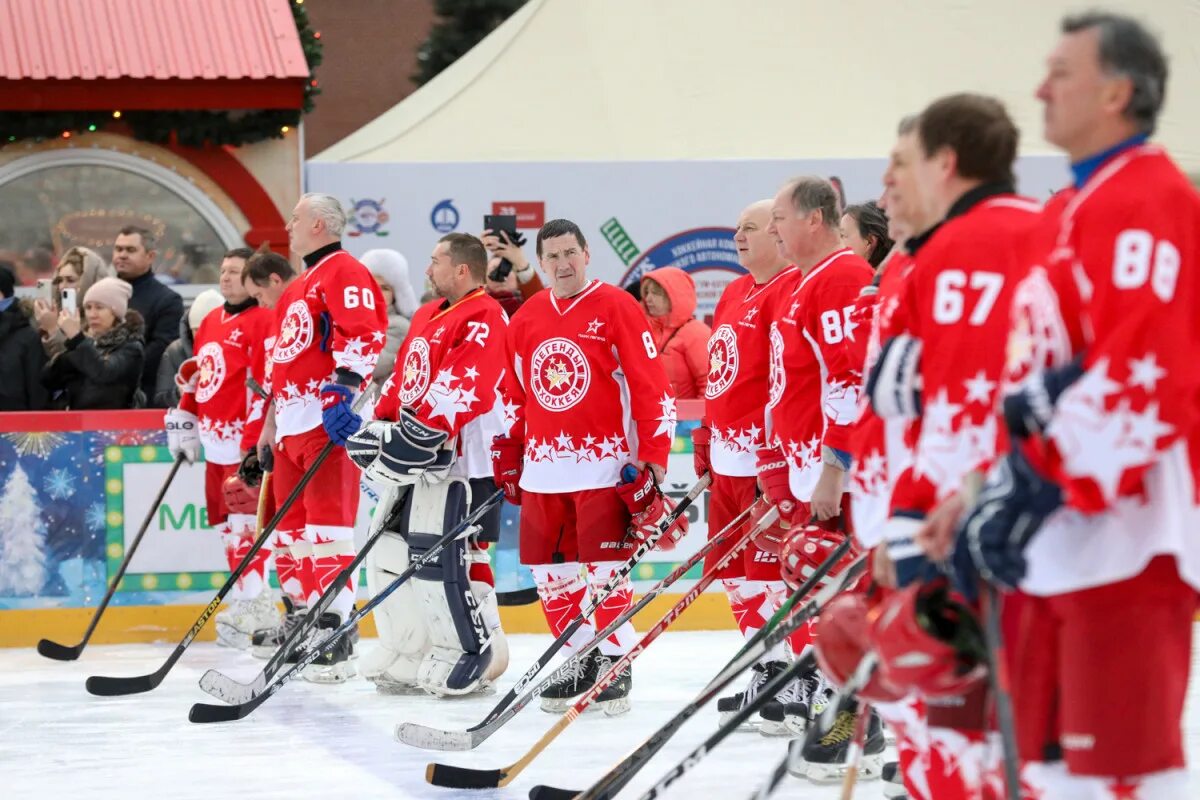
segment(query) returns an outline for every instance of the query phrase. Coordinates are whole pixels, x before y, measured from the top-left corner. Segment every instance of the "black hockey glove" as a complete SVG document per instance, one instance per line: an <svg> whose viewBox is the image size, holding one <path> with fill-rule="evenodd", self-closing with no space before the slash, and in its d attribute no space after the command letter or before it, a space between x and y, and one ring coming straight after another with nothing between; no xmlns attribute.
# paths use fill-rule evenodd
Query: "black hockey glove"
<svg viewBox="0 0 1200 800"><path fill-rule="evenodd" d="M1005 396L1002 402L1003 415L1007 428L1013 436L1021 439L1042 434L1049 424L1059 396L1083 374L1082 354L1066 365L1029 376L1014 392Z"/></svg>
<svg viewBox="0 0 1200 800"><path fill-rule="evenodd" d="M908 334L901 334L891 338L884 344L880 355L869 376L866 391L872 407L876 414L883 418L910 418L919 416L921 412L921 385L920 372L921 340Z"/></svg>

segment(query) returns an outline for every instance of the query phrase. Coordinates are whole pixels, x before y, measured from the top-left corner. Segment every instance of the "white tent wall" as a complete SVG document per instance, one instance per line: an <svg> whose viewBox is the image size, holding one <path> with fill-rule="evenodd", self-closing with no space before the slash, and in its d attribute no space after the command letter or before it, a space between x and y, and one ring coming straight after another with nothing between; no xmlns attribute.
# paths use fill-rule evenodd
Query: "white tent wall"
<svg viewBox="0 0 1200 800"><path fill-rule="evenodd" d="M1135 14L1162 36L1172 67L1166 110L1157 137L1191 173L1200 168L1200 10L1196 0L1007 0L998 3L975 0L835 0L529 0L526 6L466 56L400 104L313 159L332 162L657 160L749 158L850 158L883 156L890 148L896 121L941 95L966 90L990 93L1004 100L1023 132L1022 154L1054 152L1041 138L1041 108L1034 94L1063 14L1094 5Z"/></svg>

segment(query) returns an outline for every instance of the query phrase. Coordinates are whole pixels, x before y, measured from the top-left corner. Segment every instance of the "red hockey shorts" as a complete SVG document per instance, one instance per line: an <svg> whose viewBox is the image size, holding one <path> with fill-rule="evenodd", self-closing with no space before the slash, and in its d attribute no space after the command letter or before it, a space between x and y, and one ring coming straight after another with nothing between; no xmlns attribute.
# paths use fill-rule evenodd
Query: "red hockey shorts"
<svg viewBox="0 0 1200 800"><path fill-rule="evenodd" d="M1181 579L1173 556L1158 556L1137 576L1120 582L1059 595L1026 598L1018 627L1018 640L1010 645L1022 663L1011 675L1020 753L1023 761L1055 761L1061 756L1072 775L1126 777L1185 767L1182 721L1190 665L1193 619L1197 606L1197 593Z"/></svg>
<svg viewBox="0 0 1200 800"><path fill-rule="evenodd" d="M205 462L205 497L207 512L207 522L210 527L214 527L225 522L228 517L228 510L224 501L223 485L226 478L237 472L239 464L225 465Z"/></svg>
<svg viewBox="0 0 1200 800"><path fill-rule="evenodd" d="M523 491L520 518L520 562L527 565L537 565L568 562L594 563L608 561L622 561L630 557L638 542L627 533L632 515L613 487L551 494Z"/></svg>
<svg viewBox="0 0 1200 800"><path fill-rule="evenodd" d="M279 526L278 530L295 531L302 530L308 525L338 526L353 528L356 519L359 497L359 471L349 459L344 448L335 446L307 484L301 496L289 508ZM318 427L304 433L285 437L274 448L274 464L271 485L276 508L280 508L292 490L329 440L322 427Z"/></svg>
<svg viewBox="0 0 1200 800"><path fill-rule="evenodd" d="M755 476L725 476L709 471L712 481L709 489L708 530L710 538L721 531L757 498L756 486L757 480ZM763 550L752 543L743 551L742 558L734 560L716 576L718 580L745 578L749 580L774 581L781 580L779 557ZM749 514L737 531L730 531L723 546L714 549L705 559L704 570L708 572L735 545L751 522Z"/></svg>

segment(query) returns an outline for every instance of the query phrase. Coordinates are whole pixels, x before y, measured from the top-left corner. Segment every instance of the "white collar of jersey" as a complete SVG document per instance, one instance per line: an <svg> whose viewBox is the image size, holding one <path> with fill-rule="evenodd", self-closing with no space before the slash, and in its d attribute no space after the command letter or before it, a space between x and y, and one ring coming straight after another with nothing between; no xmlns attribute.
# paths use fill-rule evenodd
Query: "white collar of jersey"
<svg viewBox="0 0 1200 800"><path fill-rule="evenodd" d="M847 255L851 255L854 253L848 248L842 248L833 252L811 270L802 279L797 287L797 291L805 285L808 281L825 268L841 257Z"/></svg>
<svg viewBox="0 0 1200 800"><path fill-rule="evenodd" d="M566 314L584 297L592 292L601 285L600 281L592 279L584 288L570 298L563 298L561 301L567 305L560 307L560 299L554 293L552 289L549 294L551 303L560 316Z"/></svg>
<svg viewBox="0 0 1200 800"><path fill-rule="evenodd" d="M752 283L749 290L746 295L743 302L750 302L772 285L779 280L797 270L796 265L792 264L787 266L765 283L762 284Z"/></svg>

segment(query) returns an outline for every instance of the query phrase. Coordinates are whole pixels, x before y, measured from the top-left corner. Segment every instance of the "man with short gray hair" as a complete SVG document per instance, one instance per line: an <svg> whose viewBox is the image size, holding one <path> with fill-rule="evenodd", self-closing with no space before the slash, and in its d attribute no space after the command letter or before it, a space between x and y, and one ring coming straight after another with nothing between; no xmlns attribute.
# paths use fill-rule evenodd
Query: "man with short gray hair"
<svg viewBox="0 0 1200 800"><path fill-rule="evenodd" d="M272 491L279 506L309 469L317 468L301 497L288 509L276 532L275 550L287 547L300 566L294 585L283 587L289 596L306 598L311 607L355 556L353 533L358 503L358 472L343 447L363 422L351 405L372 374L386 336L387 318L382 293L367 268L341 248L340 236L347 218L337 199L325 194L305 194L297 204L287 225L291 250L303 260L306 269L284 289L275 308L276 334L269 355L271 404L258 446L261 464L273 472ZM352 637L343 637L336 647L305 670L304 678L317 682L342 682L354 674ZM325 636L343 622L353 609L356 576L352 576L317 623ZM317 467L317 457L331 442L337 445Z"/></svg>

